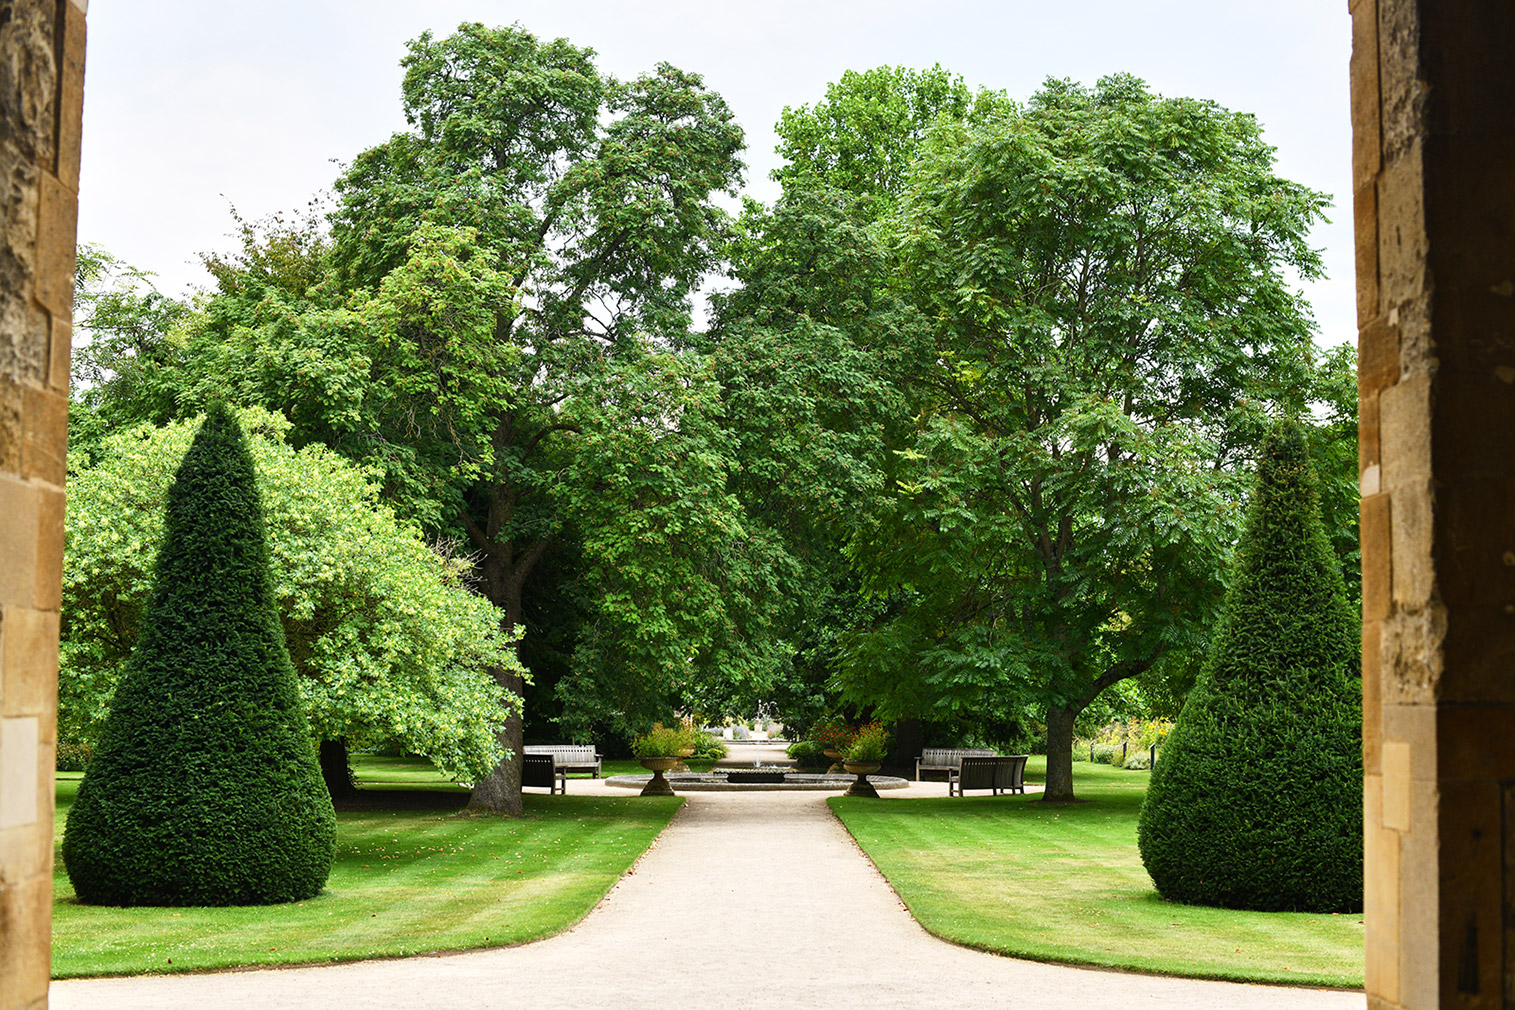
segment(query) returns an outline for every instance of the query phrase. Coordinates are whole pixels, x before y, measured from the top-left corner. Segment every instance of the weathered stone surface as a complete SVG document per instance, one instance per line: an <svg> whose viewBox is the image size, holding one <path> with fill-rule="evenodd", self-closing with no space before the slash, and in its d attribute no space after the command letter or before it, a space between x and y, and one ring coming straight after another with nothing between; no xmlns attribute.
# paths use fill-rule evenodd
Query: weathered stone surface
<svg viewBox="0 0 1515 1010"><path fill-rule="evenodd" d="M53 770L56 735L56 683L63 531L68 372L84 56L84 3L80 0L0 0L0 1010L42 1010L47 1002L52 874Z"/></svg>

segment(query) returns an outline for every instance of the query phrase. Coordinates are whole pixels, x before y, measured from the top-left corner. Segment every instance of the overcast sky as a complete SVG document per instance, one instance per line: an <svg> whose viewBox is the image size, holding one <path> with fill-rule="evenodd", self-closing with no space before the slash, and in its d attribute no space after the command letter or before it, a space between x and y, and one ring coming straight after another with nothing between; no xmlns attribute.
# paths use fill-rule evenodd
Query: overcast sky
<svg viewBox="0 0 1515 1010"><path fill-rule="evenodd" d="M1163 95L1205 98L1258 116L1284 176L1333 195L1332 223L1318 227L1313 241L1324 250L1329 278L1308 288L1325 345L1354 340L1348 79L1350 20L1344 0L975 0L902 3L891 0L773 0L760 4L685 0L512 2L508 0L251 0L234 4L195 0L95 0L89 12L79 236L157 274L166 294L209 283L195 254L232 248L230 206L247 219L299 208L333 181L340 163L405 126L399 105L400 61L407 41L427 29L446 34L463 21L521 25L544 39L561 36L597 51L602 70L632 76L663 60L700 75L727 100L747 134L747 191L766 201L777 191L766 175L775 166L773 126L784 106L815 102L843 71L884 65L941 66L1023 100L1049 75L1089 82L1112 72L1134 72Z"/></svg>

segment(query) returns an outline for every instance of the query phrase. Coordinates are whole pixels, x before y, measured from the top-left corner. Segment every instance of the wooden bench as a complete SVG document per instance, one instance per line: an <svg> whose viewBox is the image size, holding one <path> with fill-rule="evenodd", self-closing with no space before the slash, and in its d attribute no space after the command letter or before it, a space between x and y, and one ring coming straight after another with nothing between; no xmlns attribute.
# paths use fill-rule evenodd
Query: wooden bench
<svg viewBox="0 0 1515 1010"><path fill-rule="evenodd" d="M963 758L958 768L948 773L949 795L963 796L966 789L991 789L994 795L999 795L1000 791L1024 793L1024 770L1028 759L1028 755L1010 755L1006 756L967 756Z"/></svg>
<svg viewBox="0 0 1515 1010"><path fill-rule="evenodd" d="M523 754L522 786L546 787L553 793L560 793L566 795L566 770L556 764L555 758L551 755L529 754Z"/></svg>
<svg viewBox="0 0 1515 1010"><path fill-rule="evenodd" d="M921 781L923 771L939 771L949 775L958 768L960 762L966 757L993 757L998 756L997 750L981 748L940 748L926 747L916 762L916 780Z"/></svg>
<svg viewBox="0 0 1515 1010"><path fill-rule="evenodd" d="M531 745L524 746L525 755L549 755L555 758L557 767L567 772L590 772L594 778L599 778L601 773L601 758L592 745L567 745L547 744Z"/></svg>

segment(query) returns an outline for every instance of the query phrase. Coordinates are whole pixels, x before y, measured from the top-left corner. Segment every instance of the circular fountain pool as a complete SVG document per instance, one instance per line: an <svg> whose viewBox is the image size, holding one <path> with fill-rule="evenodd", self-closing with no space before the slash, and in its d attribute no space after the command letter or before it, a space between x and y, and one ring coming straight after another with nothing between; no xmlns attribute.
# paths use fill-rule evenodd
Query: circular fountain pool
<svg viewBox="0 0 1515 1010"><path fill-rule="evenodd" d="M722 768L709 772L666 773L666 778L676 793L683 791L756 791L771 790L792 791L801 790L844 791L856 781L856 775L803 773L781 766L751 766L744 768ZM605 779L606 785L639 790L651 779L650 774L611 775ZM907 779L881 775L868 775L868 781L877 789L894 789L907 787Z"/></svg>

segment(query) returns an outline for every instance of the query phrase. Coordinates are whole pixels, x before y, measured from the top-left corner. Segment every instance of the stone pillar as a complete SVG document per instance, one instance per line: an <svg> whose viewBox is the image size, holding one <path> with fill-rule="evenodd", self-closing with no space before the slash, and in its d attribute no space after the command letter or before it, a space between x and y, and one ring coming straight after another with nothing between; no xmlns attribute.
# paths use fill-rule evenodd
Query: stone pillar
<svg viewBox="0 0 1515 1010"><path fill-rule="evenodd" d="M45 1008L49 978L57 654L63 542L66 427L85 34L85 0L0 0L0 1010Z"/></svg>
<svg viewBox="0 0 1515 1010"><path fill-rule="evenodd" d="M1366 885L1366 987L1371 1008L1491 1008L1515 1005L1515 858L1515 4L1505 0L1351 0L1354 39L1351 69L1359 331Z"/></svg>

